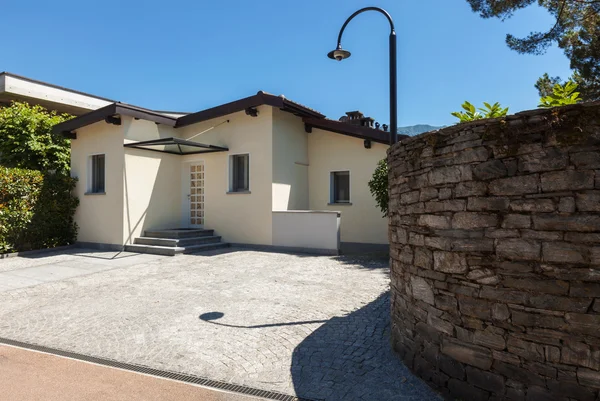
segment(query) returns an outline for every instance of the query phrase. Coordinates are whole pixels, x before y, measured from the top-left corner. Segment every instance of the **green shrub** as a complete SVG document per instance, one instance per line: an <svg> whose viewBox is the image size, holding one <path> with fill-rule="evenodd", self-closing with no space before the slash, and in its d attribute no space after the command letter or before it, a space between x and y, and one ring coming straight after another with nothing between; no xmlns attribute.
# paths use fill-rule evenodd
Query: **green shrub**
<svg viewBox="0 0 600 401"><path fill-rule="evenodd" d="M382 213L385 218L388 214L388 204L389 200L388 185L388 167L386 158L379 161L371 179L368 184L371 193L375 198L376 202Z"/></svg>
<svg viewBox="0 0 600 401"><path fill-rule="evenodd" d="M74 214L79 201L71 192L75 187L76 180L64 174L44 174L38 171L4 167L0 166L0 253L46 248L70 244L76 240L77 229L74 219Z"/></svg>

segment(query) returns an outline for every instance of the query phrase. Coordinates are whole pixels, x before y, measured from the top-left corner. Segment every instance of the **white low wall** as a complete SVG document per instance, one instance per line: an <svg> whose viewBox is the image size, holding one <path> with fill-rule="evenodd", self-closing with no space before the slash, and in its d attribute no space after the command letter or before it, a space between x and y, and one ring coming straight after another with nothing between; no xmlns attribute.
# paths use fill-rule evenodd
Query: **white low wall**
<svg viewBox="0 0 600 401"><path fill-rule="evenodd" d="M276 246L308 250L330 251L332 253L338 253L340 248L340 213L336 211L273 211L272 222L273 220L273 245Z"/></svg>

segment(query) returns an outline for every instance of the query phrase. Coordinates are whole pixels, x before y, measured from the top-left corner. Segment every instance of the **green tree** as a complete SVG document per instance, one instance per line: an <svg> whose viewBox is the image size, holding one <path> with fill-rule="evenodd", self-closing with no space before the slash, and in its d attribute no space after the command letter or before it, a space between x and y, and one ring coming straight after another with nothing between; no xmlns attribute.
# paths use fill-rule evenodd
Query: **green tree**
<svg viewBox="0 0 600 401"><path fill-rule="evenodd" d="M531 32L526 38L518 38L508 33L506 39L508 47L522 54L543 54L549 46L555 43L563 50L570 61L571 69L577 74L572 78L579 86L584 100L600 100L600 0L467 0L473 11L479 13L482 18L498 18L504 20L510 18L517 11L536 3L550 12L555 18L555 24L544 32Z"/></svg>
<svg viewBox="0 0 600 401"><path fill-rule="evenodd" d="M371 193L374 197L378 206L382 212L385 218L388 214L388 204L389 200L388 185L388 167L386 158L379 161L371 179L368 183L369 188Z"/></svg>
<svg viewBox="0 0 600 401"><path fill-rule="evenodd" d="M540 99L539 107L546 108L562 106L566 105L575 104L581 101L581 98L579 97L580 93L576 91L578 86L575 82L571 81L567 81L564 85L558 84L560 83L555 84L552 90L552 94L545 96Z"/></svg>
<svg viewBox="0 0 600 401"><path fill-rule="evenodd" d="M61 135L52 133L53 126L73 117L65 114L59 115L55 111L50 112L38 105L32 106L26 103L14 102L9 106L0 109L0 165L8 167L30 169L45 172L53 170L62 174L68 173L70 168L70 141Z"/></svg>
<svg viewBox="0 0 600 401"><path fill-rule="evenodd" d="M550 77L548 73L543 73L545 74L536 81L535 87L538 91L540 97L545 97L553 94L553 89L554 85L561 83L561 78L557 76L555 77Z"/></svg>
<svg viewBox="0 0 600 401"><path fill-rule="evenodd" d="M450 113L455 117L459 118L460 122L467 122L487 118L494 118L503 117L507 115L509 108L504 108L497 102L492 105L484 101L484 107L476 109L474 105L467 101L465 101L461 106L464 111L458 112L454 112Z"/></svg>

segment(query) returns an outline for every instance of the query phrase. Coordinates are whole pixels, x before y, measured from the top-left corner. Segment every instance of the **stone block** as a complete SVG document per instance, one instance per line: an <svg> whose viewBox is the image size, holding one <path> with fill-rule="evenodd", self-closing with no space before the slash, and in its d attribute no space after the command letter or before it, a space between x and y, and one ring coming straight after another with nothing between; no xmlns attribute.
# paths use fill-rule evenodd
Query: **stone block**
<svg viewBox="0 0 600 401"><path fill-rule="evenodd" d="M514 239L499 239L496 248L496 254L500 257L512 260L540 260L541 248L540 242L534 240Z"/></svg>
<svg viewBox="0 0 600 401"><path fill-rule="evenodd" d="M419 216L418 221L418 225L430 228L441 229L449 229L451 226L451 222L450 217L444 216L424 214Z"/></svg>
<svg viewBox="0 0 600 401"><path fill-rule="evenodd" d="M414 254L414 265L426 269L433 269L433 253L429 249L422 247L416 247Z"/></svg>
<svg viewBox="0 0 600 401"><path fill-rule="evenodd" d="M600 370L600 351L597 349L592 350L590 346L584 343L576 341L566 341L562 349L560 362L564 364L589 368L597 371Z"/></svg>
<svg viewBox="0 0 600 401"><path fill-rule="evenodd" d="M600 212L600 191L592 191L594 192L580 193L576 194L576 200L577 210L581 212Z"/></svg>
<svg viewBox="0 0 600 401"><path fill-rule="evenodd" d="M504 163L500 160L492 160L478 164L473 170L473 175L479 180L489 180L504 177L507 175L507 169Z"/></svg>
<svg viewBox="0 0 600 401"><path fill-rule="evenodd" d="M544 214L540 215L532 216L533 221L533 225L536 230L561 231L594 232L600 230L600 215L595 214L585 215L570 215L548 214Z"/></svg>
<svg viewBox="0 0 600 401"><path fill-rule="evenodd" d="M424 204L424 211L427 213L450 212L464 211L466 208L466 200L444 200L442 201L429 201Z"/></svg>
<svg viewBox="0 0 600 401"><path fill-rule="evenodd" d="M538 277L517 278L513 277L504 277L501 284L505 287L534 292L538 292L557 295L566 295L569 291L569 284L567 281L557 280L543 280Z"/></svg>
<svg viewBox="0 0 600 401"><path fill-rule="evenodd" d="M489 192L491 195L504 196L520 195L538 192L538 187L539 177L536 173L532 175L520 176L500 179L490 182L489 187Z"/></svg>
<svg viewBox="0 0 600 401"><path fill-rule="evenodd" d="M511 290L510 289L496 288L488 286L483 286L480 292L480 296L483 298L505 303L521 304L521 305L526 303L530 295L526 292Z"/></svg>
<svg viewBox="0 0 600 401"><path fill-rule="evenodd" d="M450 379L448 382L448 389L452 395L453 398L457 400L482 401L489 401L489 393L484 390L475 387L465 382L454 379Z"/></svg>
<svg viewBox="0 0 600 401"><path fill-rule="evenodd" d="M499 334L495 333L491 330L490 331L488 325L488 329L481 331L479 330L474 332L473 339L474 344L497 350L504 350L506 346L506 342L503 336Z"/></svg>
<svg viewBox="0 0 600 401"><path fill-rule="evenodd" d="M594 189L594 171L582 171L566 170L568 171L563 171L544 173L541 176L541 182L542 192L568 191L571 190Z"/></svg>
<svg viewBox="0 0 600 401"><path fill-rule="evenodd" d="M427 324L437 330L445 334L452 336L454 335L454 325L447 321L429 314L427 318Z"/></svg>
<svg viewBox="0 0 600 401"><path fill-rule="evenodd" d="M458 309L457 299L453 296L441 294L435 294L435 304L436 308L453 313L456 313Z"/></svg>
<svg viewBox="0 0 600 401"><path fill-rule="evenodd" d="M594 387L592 388L600 389L600 372L584 368L577 368L577 377L580 384L584 386Z"/></svg>
<svg viewBox="0 0 600 401"><path fill-rule="evenodd" d="M586 298L593 297L600 298L600 283L586 282L580 282L572 281L570 284L570 288L569 295L572 297L579 297Z"/></svg>
<svg viewBox="0 0 600 401"><path fill-rule="evenodd" d="M522 383L524 382L533 385L545 386L545 380L535 373L528 370L515 365L503 362L496 360L494 362L492 371L500 374L510 379L513 379L518 382Z"/></svg>
<svg viewBox="0 0 600 401"><path fill-rule="evenodd" d="M509 207L510 210L516 212L523 212L544 213L551 212L555 210L555 205L553 199L517 199L515 200L511 200Z"/></svg>
<svg viewBox="0 0 600 401"><path fill-rule="evenodd" d="M448 375L448 376L463 380L465 376L465 369L461 363L450 357L440 354L438 358L438 365L441 371Z"/></svg>
<svg viewBox="0 0 600 401"><path fill-rule="evenodd" d="M512 319L512 323L519 326L549 328L551 329L562 330L567 326L567 324L563 316L555 316L536 313L531 313L520 310L511 310Z"/></svg>
<svg viewBox="0 0 600 401"><path fill-rule="evenodd" d="M420 192L420 191L416 190L418 191L413 191L405 193L400 196L400 203L403 204L410 204L414 203L419 202Z"/></svg>
<svg viewBox="0 0 600 401"><path fill-rule="evenodd" d="M575 199L572 197L562 197L559 202L558 209L560 212L567 213L574 213L575 211Z"/></svg>
<svg viewBox="0 0 600 401"><path fill-rule="evenodd" d="M495 394L503 394L505 389L505 382L504 377L490 372L471 367L466 367L467 380L469 383L485 390L487 390Z"/></svg>
<svg viewBox="0 0 600 401"><path fill-rule="evenodd" d="M487 191L487 184L483 182L473 181L466 182L462 182L457 184L454 190L455 197L461 197L482 196L486 195Z"/></svg>
<svg viewBox="0 0 600 401"><path fill-rule="evenodd" d="M507 209L509 205L509 199L501 197L469 197L467 205L467 210L472 211L502 211Z"/></svg>
<svg viewBox="0 0 600 401"><path fill-rule="evenodd" d="M448 167L440 167L430 171L428 174L428 181L431 185L435 185L455 183L462 181L461 171L459 167L455 166Z"/></svg>
<svg viewBox="0 0 600 401"><path fill-rule="evenodd" d="M491 317L490 303L483 300L475 298L459 296L458 299L460 314L474 317L485 320Z"/></svg>
<svg viewBox="0 0 600 401"><path fill-rule="evenodd" d="M501 321L505 321L509 319L510 317L510 312L508 308L505 304L496 303L492 305L491 314L492 312L492 318L495 320Z"/></svg>
<svg viewBox="0 0 600 401"><path fill-rule="evenodd" d="M537 386L530 386L527 391L526 401L564 401L564 398L557 394L543 387Z"/></svg>
<svg viewBox="0 0 600 401"><path fill-rule="evenodd" d="M493 239L489 239L481 238L482 239L474 238L469 238L465 239L455 239L452 243L451 249L454 251L473 252L493 252L494 248L494 243Z"/></svg>
<svg viewBox="0 0 600 401"><path fill-rule="evenodd" d="M531 218L529 215L521 214L508 214L503 217L502 228L511 228L515 229L522 228L531 228Z"/></svg>
<svg viewBox="0 0 600 401"><path fill-rule="evenodd" d="M488 160L489 156L489 151L484 147L479 147L465 150L460 152L453 157L453 164L466 164L476 162L482 162Z"/></svg>
<svg viewBox="0 0 600 401"><path fill-rule="evenodd" d="M413 232L410 232L409 235L408 243L411 245L418 246L424 246L424 235L422 234L417 233Z"/></svg>
<svg viewBox="0 0 600 401"><path fill-rule="evenodd" d="M597 338L600 337L600 333L598 328L600 327L600 315L596 315L580 313L568 313L564 316L568 324L567 328L565 329L571 333L584 334L592 336Z"/></svg>
<svg viewBox="0 0 600 401"><path fill-rule="evenodd" d="M559 241L563 239L563 232L546 231L542 231L530 230L525 229L520 231L522 238L527 239L535 239L549 241Z"/></svg>
<svg viewBox="0 0 600 401"><path fill-rule="evenodd" d="M513 336L509 336L507 343L507 348L510 353L517 355L528 360L544 362L545 360L545 354L544 347L541 345L533 342L525 341L519 338Z"/></svg>
<svg viewBox="0 0 600 401"><path fill-rule="evenodd" d="M398 260L400 262L406 264L412 264L414 255L414 253L411 247L409 246L405 246L403 247L399 247Z"/></svg>
<svg viewBox="0 0 600 401"><path fill-rule="evenodd" d="M451 357L460 362L485 370L489 370L492 364L492 355L489 349L471 344L458 341L458 340L450 338L444 338L442 344L442 353Z"/></svg>
<svg viewBox="0 0 600 401"><path fill-rule="evenodd" d="M424 278L412 276L410 279L412 291L412 296L416 299L420 300L434 306L434 297L433 290L431 286Z"/></svg>
<svg viewBox="0 0 600 401"><path fill-rule="evenodd" d="M566 168L568 163L568 155L555 148L548 148L543 151L534 153L521 155L519 158L519 171L527 173L560 170Z"/></svg>
<svg viewBox="0 0 600 401"><path fill-rule="evenodd" d="M438 197L438 190L435 188L422 188L420 192L419 201L424 202L434 199Z"/></svg>
<svg viewBox="0 0 600 401"><path fill-rule="evenodd" d="M452 221L452 228L459 229L473 229L491 227L496 227L498 223L498 216L491 214L478 213L466 212L459 212L454 214Z"/></svg>
<svg viewBox="0 0 600 401"><path fill-rule="evenodd" d="M465 273L468 269L466 259L464 255L459 253L440 251L433 251L434 259L434 270L446 273Z"/></svg>
<svg viewBox="0 0 600 401"><path fill-rule="evenodd" d="M595 394L591 389L585 388L577 383L564 382L564 381L547 380L547 384L548 390L554 394L554 395L559 396L561 400L569 398L579 401L592 401L596 400Z"/></svg>
<svg viewBox="0 0 600 401"><path fill-rule="evenodd" d="M600 153L596 151L592 152L586 152L572 153L570 156L570 162L575 165L578 170L596 169L600 169Z"/></svg>
<svg viewBox="0 0 600 401"><path fill-rule="evenodd" d="M600 233L588 233L566 232L563 240L570 242L597 244L600 243Z"/></svg>
<svg viewBox="0 0 600 401"><path fill-rule="evenodd" d="M487 228L485 231L485 236L489 238L495 239L504 238L515 238L520 237L520 234L518 230L514 229L503 229Z"/></svg>
<svg viewBox="0 0 600 401"><path fill-rule="evenodd" d="M589 248L583 245L577 245L567 242L544 242L542 248L542 257L544 262L566 263L579 264L585 263L588 258Z"/></svg>
<svg viewBox="0 0 600 401"><path fill-rule="evenodd" d="M527 304L532 307L541 309L570 312L574 312L585 313L591 305L592 299L580 298L565 297L543 294L545 295L533 295L529 297Z"/></svg>
<svg viewBox="0 0 600 401"><path fill-rule="evenodd" d="M439 190L438 197L440 200L444 200L449 199L452 197L452 189L450 188L442 188L440 189Z"/></svg>

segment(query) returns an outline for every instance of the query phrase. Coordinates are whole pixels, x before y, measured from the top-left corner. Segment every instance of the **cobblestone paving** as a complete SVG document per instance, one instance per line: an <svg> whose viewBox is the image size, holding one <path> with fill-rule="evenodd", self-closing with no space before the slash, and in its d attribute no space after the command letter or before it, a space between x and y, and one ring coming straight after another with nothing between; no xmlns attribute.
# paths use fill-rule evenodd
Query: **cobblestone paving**
<svg viewBox="0 0 600 401"><path fill-rule="evenodd" d="M13 339L121 361L181 372L319 400L430 400L440 398L422 382L411 374L392 353L389 344L389 309L387 261L361 258L299 256L232 249L210 255L186 255L173 258L159 258L91 274L0 293L0 336ZM58 258L54 263L61 266L75 266L82 261L73 256Z"/></svg>

